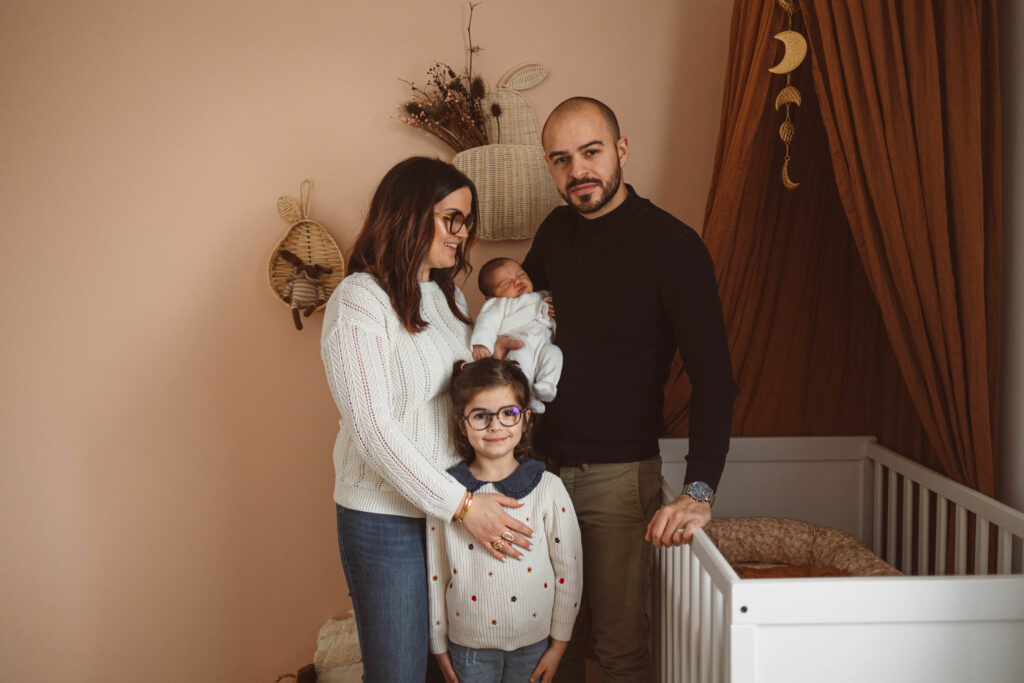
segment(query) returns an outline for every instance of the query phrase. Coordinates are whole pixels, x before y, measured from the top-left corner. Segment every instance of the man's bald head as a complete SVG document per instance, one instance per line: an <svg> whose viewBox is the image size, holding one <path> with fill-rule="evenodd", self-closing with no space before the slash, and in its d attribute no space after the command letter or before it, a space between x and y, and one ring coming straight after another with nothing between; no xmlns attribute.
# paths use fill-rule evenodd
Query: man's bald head
<svg viewBox="0 0 1024 683"><path fill-rule="evenodd" d="M590 110L596 110L603 119L613 142L618 140L621 136L618 121L613 111L602 102L594 98L578 96L567 99L556 106L549 115L542 130L542 141L550 123L554 120L570 116L581 111Z"/></svg>

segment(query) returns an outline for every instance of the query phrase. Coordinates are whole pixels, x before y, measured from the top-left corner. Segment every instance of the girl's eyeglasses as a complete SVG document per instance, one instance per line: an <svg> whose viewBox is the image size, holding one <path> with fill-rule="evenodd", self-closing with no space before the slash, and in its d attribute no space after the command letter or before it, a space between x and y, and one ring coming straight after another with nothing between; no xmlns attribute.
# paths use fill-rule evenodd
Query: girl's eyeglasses
<svg viewBox="0 0 1024 683"><path fill-rule="evenodd" d="M472 230L476 219L471 215L467 217L460 210L447 213L443 213L435 212L435 216L442 218L445 222L449 233L456 234L465 226L467 231Z"/></svg>
<svg viewBox="0 0 1024 683"><path fill-rule="evenodd" d="M520 422L522 415L522 411L518 406L512 405L500 407L497 411L488 411L484 409L475 409L462 418L473 429L479 431L485 430L491 425L492 419L496 418L500 424L506 427L512 427Z"/></svg>

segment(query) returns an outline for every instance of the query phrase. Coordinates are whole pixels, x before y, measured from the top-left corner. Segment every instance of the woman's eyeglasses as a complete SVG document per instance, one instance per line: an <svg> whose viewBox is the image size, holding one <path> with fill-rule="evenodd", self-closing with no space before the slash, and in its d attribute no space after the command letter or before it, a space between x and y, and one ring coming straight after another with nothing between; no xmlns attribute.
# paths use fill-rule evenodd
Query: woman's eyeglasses
<svg viewBox="0 0 1024 683"><path fill-rule="evenodd" d="M512 427L520 422L522 415L522 411L518 406L512 405L500 407L497 411L488 411L484 409L475 409L462 418L473 429L479 431L485 430L491 425L492 419L496 418L500 424L506 427Z"/></svg>
<svg viewBox="0 0 1024 683"><path fill-rule="evenodd" d="M447 213L443 213L435 212L435 216L442 218L445 222L449 233L456 234L465 226L467 231L472 230L475 220L472 215L467 217L460 210Z"/></svg>

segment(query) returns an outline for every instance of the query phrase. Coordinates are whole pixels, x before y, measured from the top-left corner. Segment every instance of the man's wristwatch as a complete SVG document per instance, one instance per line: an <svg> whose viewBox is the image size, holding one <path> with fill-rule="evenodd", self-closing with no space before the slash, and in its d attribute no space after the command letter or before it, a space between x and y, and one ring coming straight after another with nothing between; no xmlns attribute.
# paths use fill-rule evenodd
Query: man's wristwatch
<svg viewBox="0 0 1024 683"><path fill-rule="evenodd" d="M711 486L704 482L700 481L694 481L684 486L682 493L690 497L697 502L706 502L710 505L714 505L715 493Z"/></svg>

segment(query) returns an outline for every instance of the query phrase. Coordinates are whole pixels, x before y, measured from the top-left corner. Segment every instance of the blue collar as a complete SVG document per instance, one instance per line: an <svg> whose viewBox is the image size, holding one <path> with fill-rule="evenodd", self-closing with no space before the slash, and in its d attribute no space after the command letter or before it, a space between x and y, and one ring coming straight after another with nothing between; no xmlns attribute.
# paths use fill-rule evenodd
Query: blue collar
<svg viewBox="0 0 1024 683"><path fill-rule="evenodd" d="M538 485L545 470L544 464L539 461L530 459L519 460L520 465L514 472L502 481L494 482L484 482L476 479L469 469L467 461L463 461L447 470L458 482L466 487L470 492L474 492L486 484L491 483L501 494L518 499L525 497Z"/></svg>

